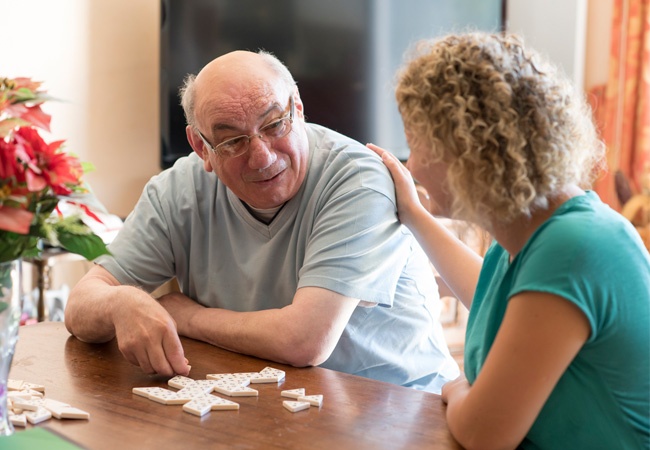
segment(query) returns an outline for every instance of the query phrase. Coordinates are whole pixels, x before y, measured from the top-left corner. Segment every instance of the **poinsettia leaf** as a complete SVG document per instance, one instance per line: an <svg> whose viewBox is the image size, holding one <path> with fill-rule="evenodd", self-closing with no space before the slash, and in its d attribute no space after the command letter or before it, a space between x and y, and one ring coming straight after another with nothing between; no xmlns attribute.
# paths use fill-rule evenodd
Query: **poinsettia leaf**
<svg viewBox="0 0 650 450"><path fill-rule="evenodd" d="M36 93L26 87L22 87L14 91L12 102L17 103L36 99L37 97Z"/></svg>
<svg viewBox="0 0 650 450"><path fill-rule="evenodd" d="M106 254L110 254L101 238L94 234L83 235L73 234L63 230L59 230L58 234L58 238L60 245L68 251L82 256L91 261L100 256Z"/></svg>
<svg viewBox="0 0 650 450"><path fill-rule="evenodd" d="M33 213L24 209L20 209L3 206L0 206L0 230L10 231L16 233L25 235L29 233L31 223L35 213Z"/></svg>
<svg viewBox="0 0 650 450"><path fill-rule="evenodd" d="M15 89L25 88L31 91L36 92L43 82L33 80L29 77L17 77L12 79L6 78L3 81L7 83Z"/></svg>
<svg viewBox="0 0 650 450"><path fill-rule="evenodd" d="M22 126L30 125L28 124L30 123L20 118L9 118L4 120L0 121L0 138L6 137L12 130Z"/></svg>
<svg viewBox="0 0 650 450"><path fill-rule="evenodd" d="M41 128L49 132L50 130L50 126L51 116L48 114L42 111L39 105L27 107L27 111L21 114L21 118L27 121L33 125Z"/></svg>

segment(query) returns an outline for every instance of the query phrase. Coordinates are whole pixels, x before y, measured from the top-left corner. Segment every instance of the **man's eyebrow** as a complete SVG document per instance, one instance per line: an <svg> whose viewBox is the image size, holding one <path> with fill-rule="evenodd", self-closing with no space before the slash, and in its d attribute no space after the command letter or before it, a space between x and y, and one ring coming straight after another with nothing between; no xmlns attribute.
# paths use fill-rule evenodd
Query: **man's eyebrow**
<svg viewBox="0 0 650 450"><path fill-rule="evenodd" d="M242 131L238 128L230 124L224 123L215 123L211 128L213 133L224 130L231 131ZM262 113L258 116L258 120L261 120L265 118L271 113L275 110L282 110L281 104L274 102Z"/></svg>

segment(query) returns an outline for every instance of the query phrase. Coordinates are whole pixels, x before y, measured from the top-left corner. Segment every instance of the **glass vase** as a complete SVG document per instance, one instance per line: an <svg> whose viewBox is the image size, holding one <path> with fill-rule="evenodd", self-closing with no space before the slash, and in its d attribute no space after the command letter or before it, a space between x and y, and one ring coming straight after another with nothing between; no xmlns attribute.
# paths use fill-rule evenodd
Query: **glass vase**
<svg viewBox="0 0 650 450"><path fill-rule="evenodd" d="M9 373L16 343L18 338L18 331L22 309L21 304L21 264L20 260L5 262L0 262L0 436L6 436L12 434L14 429L8 417L7 398Z"/></svg>

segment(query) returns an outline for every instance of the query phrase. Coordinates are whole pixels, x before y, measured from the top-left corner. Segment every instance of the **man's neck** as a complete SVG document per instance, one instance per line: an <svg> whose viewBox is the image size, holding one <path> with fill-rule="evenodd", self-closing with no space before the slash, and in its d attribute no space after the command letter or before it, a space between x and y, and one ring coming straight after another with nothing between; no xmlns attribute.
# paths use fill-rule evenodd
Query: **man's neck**
<svg viewBox="0 0 650 450"><path fill-rule="evenodd" d="M266 209L255 208L245 202L244 204L251 214L258 220L266 224L270 224L277 214L284 205L284 204L274 208Z"/></svg>

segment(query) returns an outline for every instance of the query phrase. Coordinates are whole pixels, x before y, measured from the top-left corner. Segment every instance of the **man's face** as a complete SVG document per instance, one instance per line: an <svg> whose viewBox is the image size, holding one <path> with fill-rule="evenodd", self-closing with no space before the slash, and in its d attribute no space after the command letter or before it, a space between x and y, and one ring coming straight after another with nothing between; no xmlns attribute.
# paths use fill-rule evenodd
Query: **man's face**
<svg viewBox="0 0 650 450"><path fill-rule="evenodd" d="M282 205L296 195L304 180L307 168L309 148L304 125L303 109L299 96L281 84L269 82L251 89L246 89L244 95L238 95L238 90L220 92L205 101L197 101L196 109L197 127L214 148L226 140L243 135L247 136L259 133L262 128L279 119L289 115L290 107L290 96L294 98L295 108L291 130L285 137L261 140L259 136L251 137L246 151L239 156L227 157L211 150L203 145L193 146L203 159L206 171L214 171L219 178L236 196L249 205L261 209L269 209Z"/></svg>

